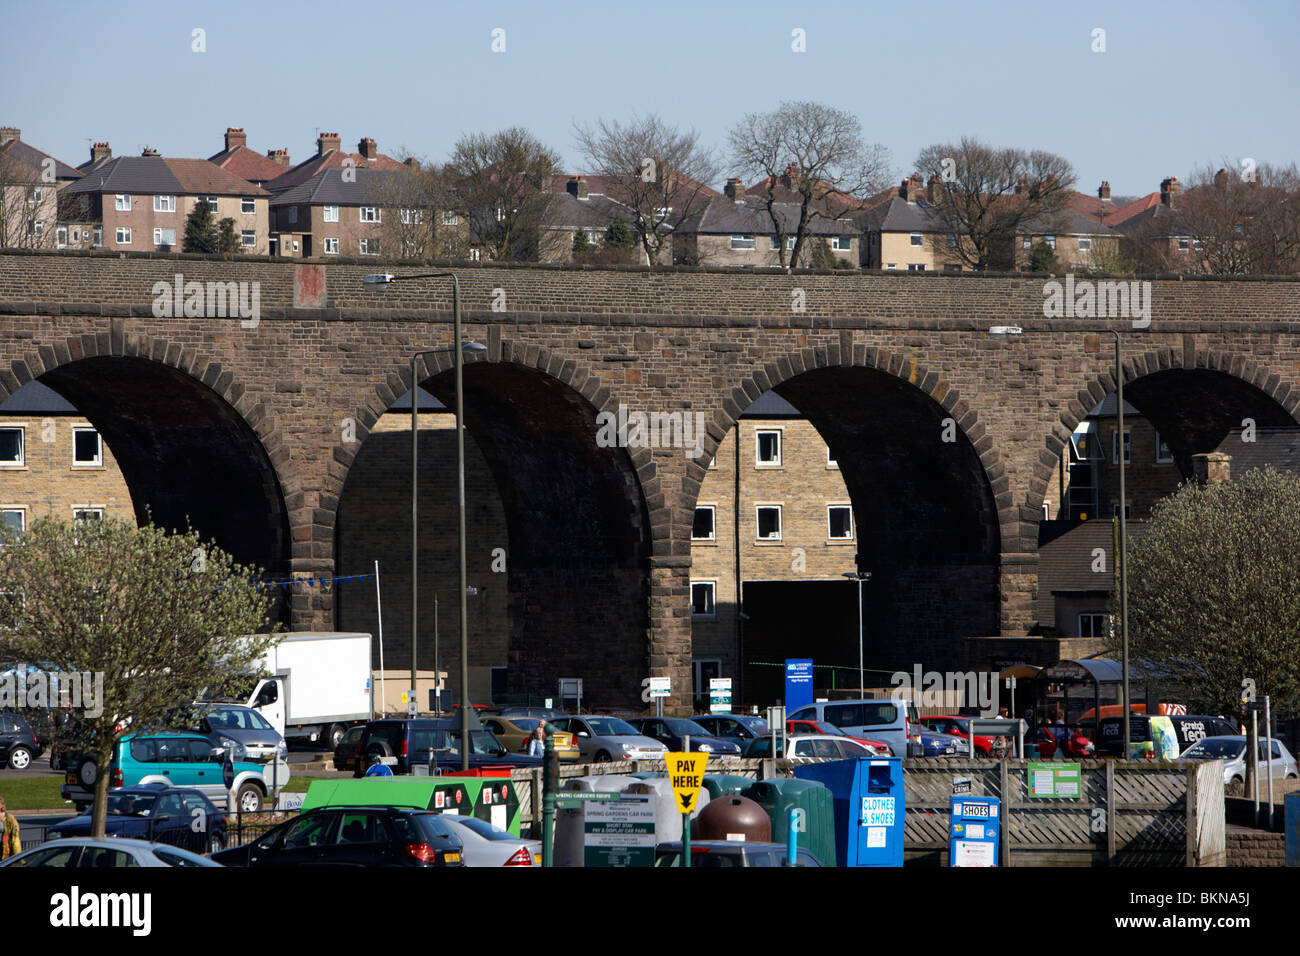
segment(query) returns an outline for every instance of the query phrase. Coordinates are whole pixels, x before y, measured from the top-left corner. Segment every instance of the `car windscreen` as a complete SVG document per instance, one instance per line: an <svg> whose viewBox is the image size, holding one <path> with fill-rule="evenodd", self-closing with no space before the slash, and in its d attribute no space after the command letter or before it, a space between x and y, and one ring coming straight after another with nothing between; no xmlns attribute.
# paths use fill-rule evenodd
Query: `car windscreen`
<svg viewBox="0 0 1300 956"><path fill-rule="evenodd" d="M1211 759L1235 759L1241 756L1245 749L1245 742L1238 740L1212 739L1203 739L1187 750L1184 756L1192 758Z"/></svg>
<svg viewBox="0 0 1300 956"><path fill-rule="evenodd" d="M499 750L504 749L497 738L488 731L471 731L471 740L472 748L471 753L483 755L495 755ZM460 753L460 733L450 733L446 735L448 751Z"/></svg>
<svg viewBox="0 0 1300 956"><path fill-rule="evenodd" d="M681 718L666 718L664 722L673 734L679 736L689 735L696 736L711 736L711 732L692 720Z"/></svg>
<svg viewBox="0 0 1300 956"><path fill-rule="evenodd" d="M639 731L621 719L609 717L598 717L586 719L596 736L639 736Z"/></svg>
<svg viewBox="0 0 1300 956"><path fill-rule="evenodd" d="M465 827L484 839L495 841L515 841L519 839L509 832L477 818L465 816L460 816L455 818L458 825Z"/></svg>
<svg viewBox="0 0 1300 956"><path fill-rule="evenodd" d="M108 794L107 813L110 815L140 817L147 817L151 815L156 801L156 796L152 794Z"/></svg>
<svg viewBox="0 0 1300 956"><path fill-rule="evenodd" d="M764 735L770 733L770 728L766 720L754 717L736 717L735 719L746 727L751 732L757 735Z"/></svg>
<svg viewBox="0 0 1300 956"><path fill-rule="evenodd" d="M520 729L526 732L530 732L536 728L540 722L540 718L524 717L519 717L515 718L510 718L511 723Z"/></svg>

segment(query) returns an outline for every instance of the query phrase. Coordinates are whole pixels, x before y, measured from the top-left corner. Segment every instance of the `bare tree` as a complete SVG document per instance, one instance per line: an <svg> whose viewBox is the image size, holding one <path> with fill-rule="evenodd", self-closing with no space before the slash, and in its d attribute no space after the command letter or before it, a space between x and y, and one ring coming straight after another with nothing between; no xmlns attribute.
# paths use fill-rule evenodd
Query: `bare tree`
<svg viewBox="0 0 1300 956"><path fill-rule="evenodd" d="M862 209L867 197L881 190L891 177L888 152L883 146L864 142L860 121L850 113L810 101L788 101L769 113L749 113L728 133L735 166L747 174L767 178L761 194L774 229L781 268L789 268L786 257L787 225L776 207L788 193L799 208L789 263L798 263L812 223L817 217L840 218Z"/></svg>
<svg viewBox="0 0 1300 956"><path fill-rule="evenodd" d="M1250 162L1212 172L1208 165L1191 174L1187 190L1177 198L1176 212L1180 223L1197 246L1199 266L1210 274L1233 275L1292 274L1300 270L1300 176L1295 165L1280 167Z"/></svg>
<svg viewBox="0 0 1300 956"><path fill-rule="evenodd" d="M461 205L468 213L473 240L484 244L492 258L499 260L531 260L538 256L538 228L544 215L552 178L558 164L558 155L523 128L514 127L491 134L470 134L462 137L455 146L448 168Z"/></svg>
<svg viewBox="0 0 1300 956"><path fill-rule="evenodd" d="M594 126L574 125L577 145L590 164L589 172L603 177L611 183L610 196L632 209L632 224L649 263L656 266L665 247L671 251L673 226L709 199L707 183L716 179L719 170L710 149L703 145L695 128L685 131L667 125L654 114L641 118L636 116L625 126L615 121L598 120Z"/></svg>
<svg viewBox="0 0 1300 956"><path fill-rule="evenodd" d="M958 144L934 144L921 150L916 165L926 183L935 183L933 212L943 223L946 233L967 237L950 251L976 270L1009 269L1014 265L1014 240L1021 227L1036 221L1045 226L1066 209L1077 176L1067 159L1042 150L1029 151L1013 148L996 148L965 136Z"/></svg>
<svg viewBox="0 0 1300 956"><path fill-rule="evenodd" d="M383 218L383 245L402 258L427 259L462 259L467 257L467 230L461 220L459 200L451 184L451 176L445 168L414 163L405 170L385 171L374 174L379 202L387 211Z"/></svg>
<svg viewBox="0 0 1300 956"><path fill-rule="evenodd" d="M10 150L0 150L0 248L51 249L55 247L58 214L57 187L53 163L42 166L33 166L18 157Z"/></svg>

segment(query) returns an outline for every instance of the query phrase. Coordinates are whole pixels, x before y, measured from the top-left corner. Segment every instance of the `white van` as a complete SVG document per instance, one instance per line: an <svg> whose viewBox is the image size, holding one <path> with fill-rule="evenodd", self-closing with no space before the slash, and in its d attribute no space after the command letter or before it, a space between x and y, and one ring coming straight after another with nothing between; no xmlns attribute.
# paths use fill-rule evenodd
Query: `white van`
<svg viewBox="0 0 1300 956"><path fill-rule="evenodd" d="M878 740L887 744L894 756L909 756L908 740L911 734L910 722L919 722L919 715L911 701L883 699L856 699L851 700L820 702L804 706L787 714L787 720L806 720L825 721L849 735Z"/></svg>

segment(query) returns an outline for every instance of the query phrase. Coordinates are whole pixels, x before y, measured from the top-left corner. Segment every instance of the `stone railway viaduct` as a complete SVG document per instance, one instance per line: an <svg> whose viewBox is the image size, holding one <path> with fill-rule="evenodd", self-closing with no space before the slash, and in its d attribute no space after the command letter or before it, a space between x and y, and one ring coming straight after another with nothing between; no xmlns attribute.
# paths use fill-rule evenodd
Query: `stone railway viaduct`
<svg viewBox="0 0 1300 956"><path fill-rule="evenodd" d="M1295 423L1300 405L1300 281L1153 280L1150 327L1119 319L1044 319L1041 277L615 270L458 265L468 336L488 346L465 367L467 428L488 463L505 509L508 541L471 541L471 549L507 549L510 689L552 693L555 676L584 676L591 706L639 706L640 679L648 673L672 676L674 688L690 687L691 637L689 594L692 514L702 477L719 442L752 399L773 388L807 415L834 451L854 503L861 567L874 573L875 632L894 656L939 669L973 661L972 639L1032 653L1039 505L1069 431L1114 384L1110 327L1124 334L1126 394L1170 443L1182 471L1248 416L1261 425ZM333 575L337 513L351 465L378 416L409 387L409 355L451 342L451 288L445 279L363 287L365 273L429 271L401 263L340 261L322 265L182 256L0 253L0 400L36 378L71 400L99 428L122 466L138 514L175 527L187 521L241 558L283 576ZM595 416L622 406L635 411L704 413L705 453L692 459L682 448L601 448ZM258 283L261 310L256 323L236 317L156 318L153 287L179 273L188 281ZM336 598L318 588L299 588L279 611L292 629L331 629ZM420 362L419 383L451 405L450 351ZM986 330L1002 323L1022 325L1025 335L998 340ZM389 653L402 662L401 635L389 635ZM394 542L393 561L405 559L405 542Z"/></svg>

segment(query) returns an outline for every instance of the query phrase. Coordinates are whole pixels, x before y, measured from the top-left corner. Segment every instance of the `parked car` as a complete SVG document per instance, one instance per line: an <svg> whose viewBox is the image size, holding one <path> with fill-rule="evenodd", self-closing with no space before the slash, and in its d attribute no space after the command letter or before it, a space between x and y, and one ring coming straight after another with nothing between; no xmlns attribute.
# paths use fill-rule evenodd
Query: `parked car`
<svg viewBox="0 0 1300 956"><path fill-rule="evenodd" d="M946 716L928 716L919 718L919 723L933 732L956 736L968 742L966 747L962 751L962 755L968 755L969 749L970 717L944 715ZM994 739L991 735L976 734L974 738L975 752L976 757L988 757L995 746Z"/></svg>
<svg viewBox="0 0 1300 956"><path fill-rule="evenodd" d="M0 763L14 770L24 770L45 751L38 739L31 724L23 717L11 711L0 712Z"/></svg>
<svg viewBox="0 0 1300 956"><path fill-rule="evenodd" d="M691 867L779 867L787 865L788 850L785 844L713 840L703 841L691 841ZM682 866L682 845L679 840L656 845L655 867ZM797 849L797 867L821 867L820 863L814 854L801 847Z"/></svg>
<svg viewBox="0 0 1300 956"><path fill-rule="evenodd" d="M633 719L628 721L640 734L663 743L671 752L684 752L685 737L690 737L690 751L740 757L742 748L731 742L709 735L705 728L692 720L667 717L646 717Z"/></svg>
<svg viewBox="0 0 1300 956"><path fill-rule="evenodd" d="M799 735L790 737L784 748L779 738L776 743L776 758L788 758L794 762L804 762L810 759L852 759L879 756L873 749L868 749L849 737L838 735ZM752 740L743 753L746 758L765 759L773 756L772 737L765 737Z"/></svg>
<svg viewBox="0 0 1300 956"><path fill-rule="evenodd" d="M462 842L439 812L400 807L370 806L334 806L311 809L269 831L262 839L214 854L211 859L228 867L271 868L302 866L342 866L453 867L464 866Z"/></svg>
<svg viewBox="0 0 1300 956"><path fill-rule="evenodd" d="M542 718L550 722L556 719L569 716L566 712L552 708L528 706L509 706L498 709L490 709L486 712L510 719L519 717Z"/></svg>
<svg viewBox="0 0 1300 956"><path fill-rule="evenodd" d="M0 867L81 868L170 867L216 867L222 865L210 859L169 844L148 843L142 840L118 837L95 839L84 837L74 837L47 841L35 848L16 855L0 863Z"/></svg>
<svg viewBox="0 0 1300 956"><path fill-rule="evenodd" d="M787 721L787 734L791 736L798 736L811 734L827 736L842 736L859 744L877 756L890 756L891 752L887 744L882 741L865 738L854 737L845 733L838 728L824 721L812 721L799 720L795 721Z"/></svg>
<svg viewBox="0 0 1300 956"><path fill-rule="evenodd" d="M1247 737L1238 735L1228 736L1205 737L1191 746L1177 759L1181 762L1220 759L1224 761L1224 785L1244 782L1247 769L1246 747ZM1262 780L1266 778L1268 765L1272 764L1272 774L1275 779L1295 778L1300 774L1295 759L1283 744L1275 738L1271 738L1271 758L1266 754L1264 738L1259 739L1259 772Z"/></svg>
<svg viewBox="0 0 1300 956"><path fill-rule="evenodd" d="M105 827L107 836L133 838L155 843L164 843L201 853L214 853L224 848L227 838L227 819L225 814L197 788L173 787L155 783L111 790L108 795ZM56 823L47 830L46 837L50 841L67 837L90 837L92 816L88 813Z"/></svg>
<svg viewBox="0 0 1300 956"><path fill-rule="evenodd" d="M912 748L911 752L918 756L929 757L951 757L966 756L968 748L961 738L929 730L919 723L913 723L910 730L910 740L920 748Z"/></svg>
<svg viewBox="0 0 1300 956"><path fill-rule="evenodd" d="M363 776L372 756L377 756L397 774L411 774L413 766L428 766L432 758L440 773L454 773L461 768L459 718L392 718L369 721L357 746L358 765L353 770L354 776ZM543 758L511 753L489 730L471 731L470 767L477 769L493 767L507 768L541 766Z"/></svg>
<svg viewBox="0 0 1300 956"><path fill-rule="evenodd" d="M770 728L766 720L755 715L736 714L730 715L711 714L697 716L690 718L713 736L735 744L742 749L753 739L770 734Z"/></svg>
<svg viewBox="0 0 1300 956"><path fill-rule="evenodd" d="M508 831L478 818L450 813L444 813L441 819L450 826L463 845L464 865L469 867L532 866L542 866L542 842L521 839Z"/></svg>
<svg viewBox="0 0 1300 956"><path fill-rule="evenodd" d="M513 753L526 753L529 743L528 739L536 728L542 718L521 716L510 718L498 716L485 716L480 719L484 728L496 736ZM553 734L553 745L561 761L576 761L581 755L571 733L555 730Z"/></svg>
<svg viewBox="0 0 1300 956"><path fill-rule="evenodd" d="M643 735L627 722L617 717L594 715L584 715L558 718L550 722L558 728L574 734L583 759L598 762L617 760L650 759L662 758L669 750L663 743Z"/></svg>
<svg viewBox="0 0 1300 956"><path fill-rule="evenodd" d="M223 766L230 754L195 732L129 733L117 742L115 758L110 769L113 788L151 783L197 788L219 806L225 806L232 795L237 806L244 812L259 812L272 788L271 766L275 768L274 780L280 786L287 784L291 776L288 764L277 761L274 766L233 759L234 781L228 792L223 779ZM73 803L79 813L90 807L99 770L92 757L82 754L69 763L61 795Z"/></svg>
<svg viewBox="0 0 1300 956"><path fill-rule="evenodd" d="M884 742L894 756L908 756L919 750L915 747L909 748L909 740L914 734L912 726L920 720L915 707L910 701L883 699L858 699L832 702L820 702L804 706L787 714L787 720L811 720L828 722L851 736L859 736Z"/></svg>
<svg viewBox="0 0 1300 956"><path fill-rule="evenodd" d="M191 729L210 737L217 744L235 752L241 747L249 760L262 761L276 757L283 759L288 752L285 739L260 712L244 705L227 703L195 704Z"/></svg>
<svg viewBox="0 0 1300 956"><path fill-rule="evenodd" d="M348 729L334 751L333 763L335 771L355 772L360 765L360 742L366 728L363 724L354 726Z"/></svg>
<svg viewBox="0 0 1300 956"><path fill-rule="evenodd" d="M1223 736L1239 736L1237 728L1224 718L1204 715L1168 715L1177 737L1180 755L1200 740L1210 737ZM1120 715L1102 716L1099 729L1092 737L1098 754L1108 756L1119 756L1123 749L1123 727ZM1149 716L1133 714L1130 718L1130 740L1136 742L1153 740Z"/></svg>

